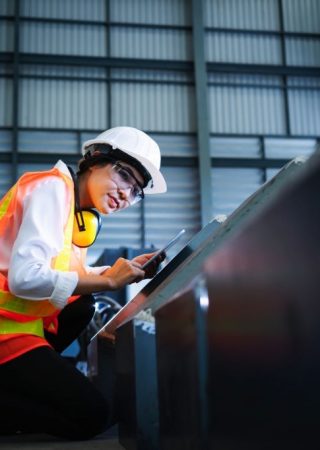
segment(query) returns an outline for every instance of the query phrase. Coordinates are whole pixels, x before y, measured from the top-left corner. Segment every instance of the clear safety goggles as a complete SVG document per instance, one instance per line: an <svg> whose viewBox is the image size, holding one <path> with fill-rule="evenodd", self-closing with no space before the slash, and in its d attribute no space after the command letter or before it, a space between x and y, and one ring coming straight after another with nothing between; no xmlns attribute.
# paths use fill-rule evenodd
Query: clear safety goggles
<svg viewBox="0 0 320 450"><path fill-rule="evenodd" d="M120 184L119 188L129 192L127 199L131 206L132 205L138 202L144 198L144 193L143 188L140 183L135 176L130 168L123 165L118 161L113 163L112 168L113 173L120 179Z"/></svg>

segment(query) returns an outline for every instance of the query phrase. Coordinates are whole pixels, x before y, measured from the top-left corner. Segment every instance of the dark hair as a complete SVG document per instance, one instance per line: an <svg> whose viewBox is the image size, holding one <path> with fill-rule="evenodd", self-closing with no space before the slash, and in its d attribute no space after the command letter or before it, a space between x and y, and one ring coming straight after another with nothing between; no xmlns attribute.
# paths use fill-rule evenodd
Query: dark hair
<svg viewBox="0 0 320 450"><path fill-rule="evenodd" d="M105 144L95 144L88 147L85 157L80 160L78 165L79 169L77 173L78 176L86 172L90 167L98 165L102 167L109 164L117 161L126 163L130 165L136 169L144 180L143 187L146 187L152 178L150 174L140 162L134 158L128 155L124 152L118 149L114 149L110 146Z"/></svg>
<svg viewBox="0 0 320 450"><path fill-rule="evenodd" d="M84 174L90 167L95 166L99 166L103 167L115 161L109 158L105 155L99 155L89 158L83 158L79 161L77 174L78 176Z"/></svg>

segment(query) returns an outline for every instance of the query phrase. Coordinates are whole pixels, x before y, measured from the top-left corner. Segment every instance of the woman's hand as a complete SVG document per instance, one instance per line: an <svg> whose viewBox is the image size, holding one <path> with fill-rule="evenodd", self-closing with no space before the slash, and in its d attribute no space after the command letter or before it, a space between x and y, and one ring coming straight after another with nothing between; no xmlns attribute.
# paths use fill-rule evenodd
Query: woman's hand
<svg viewBox="0 0 320 450"><path fill-rule="evenodd" d="M84 295L94 293L120 289L126 285L131 283L138 282L145 278L152 278L157 272L160 263L164 260L166 256L164 252L159 255L145 270L142 270L142 266L154 256L156 252L140 255L131 260L120 258L109 268L99 275L93 274L87 274L79 275L79 279L76 287L72 294L77 295Z"/></svg>
<svg viewBox="0 0 320 450"><path fill-rule="evenodd" d="M159 266L166 256L167 255L163 252L158 255L147 267L144 271L145 275L144 274L144 278L153 278L156 274L158 270ZM134 258L132 261L138 263L141 267L151 259L156 253L157 252L152 252L154 253L151 253L140 255Z"/></svg>
<svg viewBox="0 0 320 450"><path fill-rule="evenodd" d="M107 277L110 282L110 290L116 290L121 288L128 284L141 281L145 276L145 272L141 269L141 265L136 259L136 258L131 261L123 258L119 258L110 268L103 272L102 276Z"/></svg>

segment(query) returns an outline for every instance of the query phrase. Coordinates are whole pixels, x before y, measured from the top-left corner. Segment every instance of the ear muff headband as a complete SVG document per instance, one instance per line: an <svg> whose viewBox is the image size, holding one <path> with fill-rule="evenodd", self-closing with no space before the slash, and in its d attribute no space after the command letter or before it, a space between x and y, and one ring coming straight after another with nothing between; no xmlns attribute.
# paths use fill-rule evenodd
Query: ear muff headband
<svg viewBox="0 0 320 450"><path fill-rule="evenodd" d="M73 244L79 247L84 248L91 246L95 241L98 235L101 228L101 218L99 214L96 210L90 209L81 209L80 206L79 187L77 178L72 169L68 166L71 175L74 183L75 203L75 218L73 226L73 230L72 239Z"/></svg>

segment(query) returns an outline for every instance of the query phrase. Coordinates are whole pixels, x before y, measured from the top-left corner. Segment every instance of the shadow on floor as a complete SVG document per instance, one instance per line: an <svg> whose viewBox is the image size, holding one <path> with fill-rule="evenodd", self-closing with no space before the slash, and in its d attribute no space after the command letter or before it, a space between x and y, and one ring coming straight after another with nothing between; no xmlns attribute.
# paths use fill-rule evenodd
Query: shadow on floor
<svg viewBox="0 0 320 450"><path fill-rule="evenodd" d="M118 441L118 431L116 426L106 432L88 441L67 441L43 434L28 434L9 436L0 436L0 446L1 450L70 450L74 449L81 450L124 450L124 447L121 446Z"/></svg>

